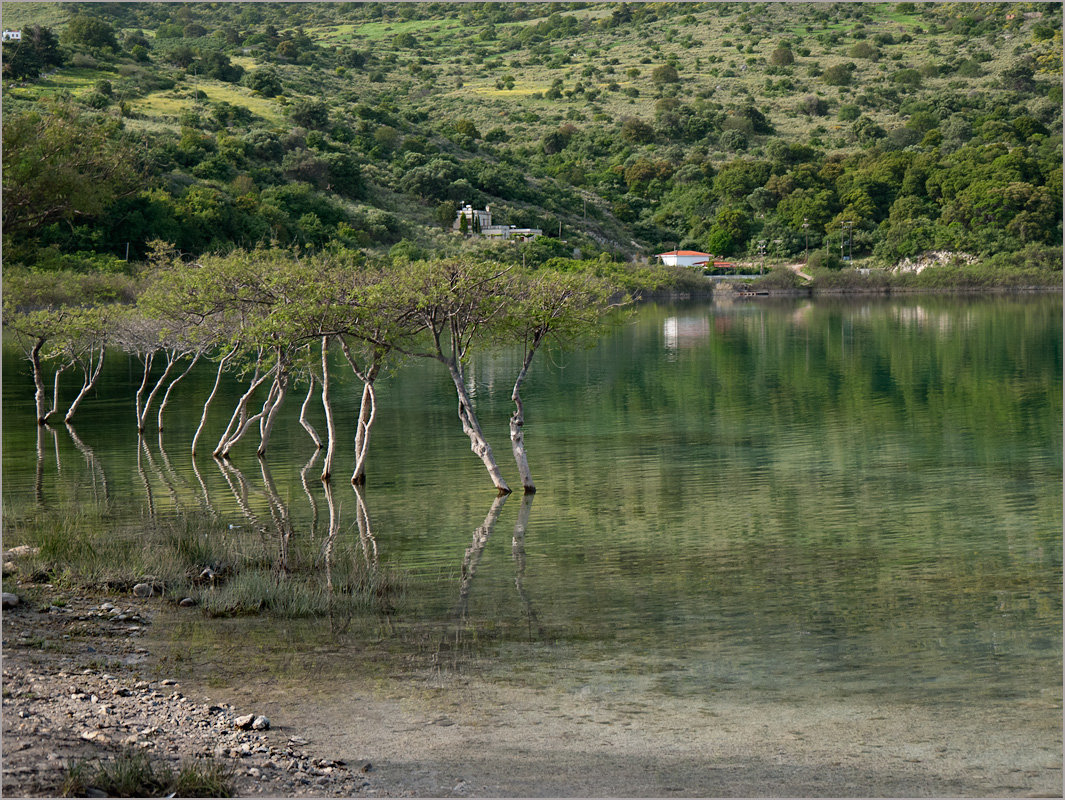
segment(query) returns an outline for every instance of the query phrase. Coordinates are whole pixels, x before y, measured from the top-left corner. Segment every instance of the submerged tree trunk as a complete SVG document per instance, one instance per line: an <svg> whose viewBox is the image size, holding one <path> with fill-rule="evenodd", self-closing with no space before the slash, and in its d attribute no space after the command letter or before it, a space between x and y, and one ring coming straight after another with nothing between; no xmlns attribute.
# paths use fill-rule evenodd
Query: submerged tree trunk
<svg viewBox="0 0 1065 800"><path fill-rule="evenodd" d="M244 436L253 424L260 423L260 436L263 434L262 422L277 397L281 393L280 380L281 382L280 364L278 363L272 368L271 372L277 371L271 384L270 389L260 411L248 418L246 411L246 406L242 415L243 419L238 429L227 441L222 453L222 457L228 457L231 450Z"/></svg>
<svg viewBox="0 0 1065 800"><path fill-rule="evenodd" d="M322 441L314 428L306 418L306 414L307 408L312 397L317 379L312 372L307 394L301 406L299 421L301 425L308 433L316 445L316 450L321 450L323 447Z"/></svg>
<svg viewBox="0 0 1065 800"><path fill-rule="evenodd" d="M511 490L504 479L494 458L491 446L487 441L480 426L466 388L462 371L455 360L448 360L447 365L458 395L458 414L464 431L471 441L471 449L482 461L500 495L509 494Z"/></svg>
<svg viewBox="0 0 1065 800"><path fill-rule="evenodd" d="M514 385L511 398L515 405L515 410L511 416L509 424L512 449L526 495L533 493L537 490L528 465L524 441L524 407L520 394L520 390L532 361L539 343L535 341L527 353Z"/></svg>
<svg viewBox="0 0 1065 800"><path fill-rule="evenodd" d="M251 421L249 421L247 407L251 397L261 384L273 376L280 364L275 364L271 369L260 375L261 351L256 362L256 368L248 389L240 398L228 425L213 453L214 457L226 458L232 448L243 435Z"/></svg>
<svg viewBox="0 0 1065 800"><path fill-rule="evenodd" d="M168 403L170 394L173 389L182 379L186 377L196 364L202 355L202 351L197 351L187 368L176 378L169 384L165 392L161 401L157 417L157 425L160 432L163 430L163 415Z"/></svg>
<svg viewBox="0 0 1065 800"><path fill-rule="evenodd" d="M43 369L40 354L46 340L40 336L36 341L31 351L30 356L35 387L35 402L37 425L45 425L47 420L46 399L46 390L43 378Z"/></svg>
<svg viewBox="0 0 1065 800"><path fill-rule="evenodd" d="M167 363L162 375L158 379L153 387L139 412L138 419L138 432L143 433L146 427L146 422L147 416L156 395L170 373L177 360L169 354L167 354ZM147 381L148 373L150 368L151 360L146 361L145 372L145 381Z"/></svg>
<svg viewBox="0 0 1065 800"><path fill-rule="evenodd" d="M327 447L321 477L322 481L329 481L331 477L336 443L336 432L329 394L330 385L328 359L328 352L329 336L322 336L322 391L321 396L326 418L327 436Z"/></svg>
<svg viewBox="0 0 1065 800"><path fill-rule="evenodd" d="M51 408L45 414L46 419L57 413L59 405L59 388L60 376L68 369L75 364L71 361L57 368L54 377L53 396Z"/></svg>
<svg viewBox="0 0 1065 800"><path fill-rule="evenodd" d="M358 486L365 485L366 479L365 468L368 452L371 429L376 416L376 401L374 385L372 380L364 383L359 416L356 427L355 446L356 465L351 480L352 484Z"/></svg>
<svg viewBox="0 0 1065 800"><path fill-rule="evenodd" d="M216 374L216 378L212 389L203 406L203 410L199 424L194 435L191 447L191 453L195 457L197 443L200 436L205 425L209 409L216 394L219 387L222 374L226 363L235 355L239 348L239 344L235 346L220 360Z"/></svg>
<svg viewBox="0 0 1065 800"><path fill-rule="evenodd" d="M80 391L68 408L64 418L64 423L69 423L84 397L94 388L101 374L106 348L101 344L94 367L92 364L93 351L91 349L83 372L83 383Z"/></svg>
<svg viewBox="0 0 1065 800"><path fill-rule="evenodd" d="M346 339L339 336L342 351L352 371L363 383L363 390L355 434L355 451L356 465L351 480L352 484L358 486L365 485L366 479L365 470L371 430L376 416L376 398L374 385L381 368L380 356L376 355L369 368L361 371L352 355Z"/></svg>
<svg viewBox="0 0 1065 800"><path fill-rule="evenodd" d="M265 455L278 411L286 397L289 377L287 372L280 372L275 379L276 391L273 402L260 422L260 445L256 453L261 457Z"/></svg>

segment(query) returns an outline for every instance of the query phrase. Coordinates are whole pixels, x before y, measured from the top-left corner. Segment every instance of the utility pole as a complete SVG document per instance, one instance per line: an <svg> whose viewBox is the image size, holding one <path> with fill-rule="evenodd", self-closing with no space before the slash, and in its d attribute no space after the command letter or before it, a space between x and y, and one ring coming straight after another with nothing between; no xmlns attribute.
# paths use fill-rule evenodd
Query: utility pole
<svg viewBox="0 0 1065 800"><path fill-rule="evenodd" d="M852 245L852 239L853 221L843 221L841 224L841 260L843 260L843 230L846 229L849 254L847 258L848 262L852 261L853 250Z"/></svg>
<svg viewBox="0 0 1065 800"><path fill-rule="evenodd" d="M808 233L809 225L808 218L804 218L802 225L804 229L805 237L805 257L804 264L808 263L809 247L809 242Z"/></svg>
<svg viewBox="0 0 1065 800"><path fill-rule="evenodd" d="M766 239L761 239L763 240L759 240L758 247L758 252L761 257L760 275L764 274L765 263L766 245Z"/></svg>

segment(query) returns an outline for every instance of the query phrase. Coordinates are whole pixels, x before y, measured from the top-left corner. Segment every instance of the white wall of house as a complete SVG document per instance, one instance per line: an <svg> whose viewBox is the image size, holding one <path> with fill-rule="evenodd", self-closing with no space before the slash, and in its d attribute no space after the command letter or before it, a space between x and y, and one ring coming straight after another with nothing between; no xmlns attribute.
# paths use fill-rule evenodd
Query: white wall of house
<svg viewBox="0 0 1065 800"><path fill-rule="evenodd" d="M667 266L680 266L689 267L706 264L708 262L713 260L713 255L696 251L680 250L657 254L656 256Z"/></svg>

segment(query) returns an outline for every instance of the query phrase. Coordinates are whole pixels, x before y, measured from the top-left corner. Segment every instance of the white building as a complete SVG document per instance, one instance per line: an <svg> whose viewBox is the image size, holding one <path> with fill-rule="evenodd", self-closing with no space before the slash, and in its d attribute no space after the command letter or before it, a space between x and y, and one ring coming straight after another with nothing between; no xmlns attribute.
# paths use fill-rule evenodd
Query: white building
<svg viewBox="0 0 1065 800"><path fill-rule="evenodd" d="M714 255L697 251L685 250L675 250L655 255L662 263L668 266L675 266L696 267L707 266L712 259Z"/></svg>
<svg viewBox="0 0 1065 800"><path fill-rule="evenodd" d="M464 204L458 209L452 229L457 232L462 230L462 220L466 220L466 234L507 239L532 240L543 234L541 229L521 228L511 225L493 225L489 205L483 210L474 209L470 204Z"/></svg>
<svg viewBox="0 0 1065 800"><path fill-rule="evenodd" d="M2 41L21 41L21 30L4 30L2 33Z"/></svg>

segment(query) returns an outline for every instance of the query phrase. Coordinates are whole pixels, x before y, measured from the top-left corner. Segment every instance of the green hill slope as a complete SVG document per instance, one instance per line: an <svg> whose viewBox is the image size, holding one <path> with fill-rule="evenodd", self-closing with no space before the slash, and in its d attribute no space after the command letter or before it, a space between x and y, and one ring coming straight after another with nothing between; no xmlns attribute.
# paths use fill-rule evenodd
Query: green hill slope
<svg viewBox="0 0 1065 800"><path fill-rule="evenodd" d="M528 258L605 254L626 260L681 246L735 259L766 250L781 259L813 253L827 264L841 251L887 264L934 249L987 255L1020 251L1060 263L1062 174L1061 6L1052 4L444 4L3 4L4 26L23 30L22 42L4 44L4 170L6 247L10 258L41 266L104 265L112 257L142 258L152 239L164 239L190 254L272 241L312 249L338 247L414 253L452 250L469 244L449 231L459 202L491 207L494 222L541 229L548 235L524 247ZM101 155L128 166L132 174L75 169L74 142L95 136L110 143ZM36 220L16 208L45 207L49 196L81 180L94 186L63 210ZM43 154L45 119L57 146Z"/></svg>

